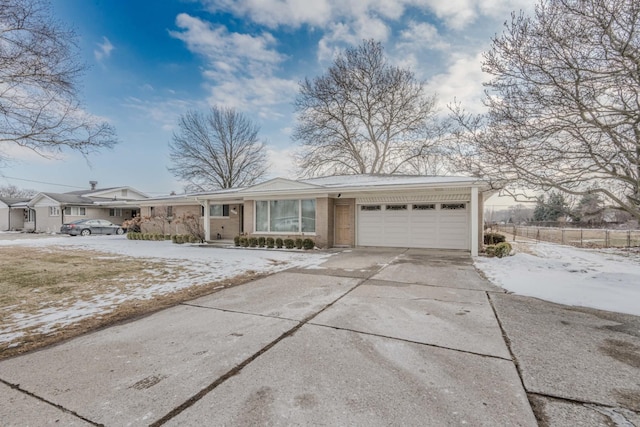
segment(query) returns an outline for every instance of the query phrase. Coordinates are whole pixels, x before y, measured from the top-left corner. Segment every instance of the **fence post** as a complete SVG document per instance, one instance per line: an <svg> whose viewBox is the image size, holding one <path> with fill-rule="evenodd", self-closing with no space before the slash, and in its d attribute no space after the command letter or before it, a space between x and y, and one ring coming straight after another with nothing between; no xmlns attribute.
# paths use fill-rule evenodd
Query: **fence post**
<svg viewBox="0 0 640 427"><path fill-rule="evenodd" d="M630 248L631 246L631 230L627 230L627 248Z"/></svg>
<svg viewBox="0 0 640 427"><path fill-rule="evenodd" d="M583 247L583 230L581 227L580 232L580 247Z"/></svg>
<svg viewBox="0 0 640 427"><path fill-rule="evenodd" d="M515 242L516 240L517 228L515 224L513 226L513 241Z"/></svg>
<svg viewBox="0 0 640 427"><path fill-rule="evenodd" d="M609 229L605 230L605 248L608 248L609 246L609 240L610 242L609 235Z"/></svg>

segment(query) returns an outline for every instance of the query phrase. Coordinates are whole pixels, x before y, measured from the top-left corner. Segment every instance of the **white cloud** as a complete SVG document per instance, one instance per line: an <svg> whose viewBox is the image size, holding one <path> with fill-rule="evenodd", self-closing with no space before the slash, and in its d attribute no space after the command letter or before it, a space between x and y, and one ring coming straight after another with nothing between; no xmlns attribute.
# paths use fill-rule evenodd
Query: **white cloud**
<svg viewBox="0 0 640 427"><path fill-rule="evenodd" d="M297 82L272 76L252 76L232 78L220 81L210 87L210 94L208 101L210 105L222 105L254 113L263 118L271 118L280 117L275 108L278 104L290 103L298 88Z"/></svg>
<svg viewBox="0 0 640 427"><path fill-rule="evenodd" d="M276 41L272 35L266 32L259 35L253 35L230 32L222 25L215 27L210 23L184 13L176 16L176 25L183 31L169 31L173 37L183 41L191 52L198 54L209 60L210 65L219 71L227 73L236 72L241 72L247 67L251 69L267 66L270 70L286 58L272 48Z"/></svg>
<svg viewBox="0 0 640 427"><path fill-rule="evenodd" d="M482 56L481 52L476 54L462 54L452 55L452 59L448 67L446 72L436 75L428 80L426 87L428 93L437 93L441 108L442 107L454 101L454 98L461 103L465 109L472 113L479 113L483 111L484 107L481 101L483 94L483 87L482 83L487 79L487 75L481 71Z"/></svg>
<svg viewBox="0 0 640 427"><path fill-rule="evenodd" d="M294 159L295 148L276 148L267 146L267 156L270 166L269 170L270 174L269 178L274 178L279 177L291 179L296 179L297 177Z"/></svg>
<svg viewBox="0 0 640 427"><path fill-rule="evenodd" d="M424 22L409 21L405 29L400 32L399 41L396 46L398 49L419 50L446 50L451 47L450 43L445 40L438 32L437 28L430 23Z"/></svg>
<svg viewBox="0 0 640 427"><path fill-rule="evenodd" d="M94 50L94 55L97 61L102 61L102 60L110 57L111 53L115 48L108 38L103 36L103 43L97 43L98 48Z"/></svg>
<svg viewBox="0 0 640 427"><path fill-rule="evenodd" d="M185 14L179 14L176 19L176 25L182 30L169 32L172 36L183 41L189 50L205 58L206 63L202 73L207 82L205 86L210 92L208 99L209 105L221 105L254 112L263 118L276 116L274 105L289 102L298 89L297 82L274 76L280 65L287 58L275 49L276 40L269 32L253 35L230 32L223 25L215 26L198 18Z"/></svg>
<svg viewBox="0 0 640 427"><path fill-rule="evenodd" d="M173 131L181 114L191 109L196 109L203 106L194 101L179 99L162 99L156 98L143 100L135 97L130 97L125 100L123 106L140 112L145 118L158 124L163 131Z"/></svg>

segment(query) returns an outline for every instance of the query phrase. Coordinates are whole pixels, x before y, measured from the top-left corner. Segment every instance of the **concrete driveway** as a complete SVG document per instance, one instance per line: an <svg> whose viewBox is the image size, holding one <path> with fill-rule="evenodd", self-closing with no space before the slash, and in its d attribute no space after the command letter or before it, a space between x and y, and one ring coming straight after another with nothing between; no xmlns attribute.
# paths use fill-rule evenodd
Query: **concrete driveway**
<svg viewBox="0 0 640 427"><path fill-rule="evenodd" d="M613 417L596 409L607 408L631 423L637 414L633 409L602 397L588 414L567 396L554 397L535 360L523 367L519 364L533 353L525 336L531 333L518 318L517 310L532 299L512 299L478 275L467 253L397 249L359 249L337 253L319 268L289 270L168 309L138 320L92 333L38 352L0 362L0 425L178 425L504 425L537 426L529 400L535 403L539 419L557 420L586 417L599 422ZM508 347L503 334L510 329L518 337L515 349ZM627 397L634 397L634 382L627 379ZM495 307L504 312L508 325L498 320ZM536 389L528 397L526 387ZM532 383L529 375L542 380Z"/></svg>

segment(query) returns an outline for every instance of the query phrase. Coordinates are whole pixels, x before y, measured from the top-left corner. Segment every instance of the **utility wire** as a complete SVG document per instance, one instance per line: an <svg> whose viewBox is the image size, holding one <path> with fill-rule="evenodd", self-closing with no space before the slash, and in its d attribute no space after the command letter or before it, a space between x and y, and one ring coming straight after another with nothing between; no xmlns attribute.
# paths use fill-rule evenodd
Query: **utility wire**
<svg viewBox="0 0 640 427"><path fill-rule="evenodd" d="M46 182L40 181L21 178L7 176L5 175L0 175L2 178L15 180L28 182L42 184L57 186L78 189L86 189L86 187L68 185L64 184L59 184L50 182ZM158 194L162 195L170 193L168 192L161 192L147 191L139 190L144 193L149 194Z"/></svg>

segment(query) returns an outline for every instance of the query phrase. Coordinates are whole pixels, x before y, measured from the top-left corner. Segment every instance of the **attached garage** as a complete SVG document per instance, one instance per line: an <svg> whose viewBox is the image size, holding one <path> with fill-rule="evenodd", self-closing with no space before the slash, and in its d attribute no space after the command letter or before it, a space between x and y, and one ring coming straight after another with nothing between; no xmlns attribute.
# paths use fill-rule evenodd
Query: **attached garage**
<svg viewBox="0 0 640 427"><path fill-rule="evenodd" d="M454 202L440 203L377 203L358 204L357 209L357 246L364 246L431 248L456 249L468 250L470 246L469 238L470 234L469 229L470 217L467 203Z"/></svg>

